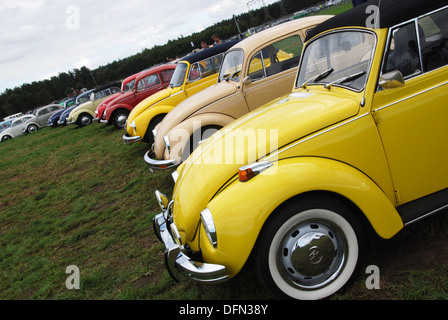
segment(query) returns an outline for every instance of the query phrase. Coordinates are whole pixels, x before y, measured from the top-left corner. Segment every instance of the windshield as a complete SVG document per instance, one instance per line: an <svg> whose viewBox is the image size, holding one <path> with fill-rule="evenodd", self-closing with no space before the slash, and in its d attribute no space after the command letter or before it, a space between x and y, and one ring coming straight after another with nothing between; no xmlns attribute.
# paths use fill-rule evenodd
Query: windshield
<svg viewBox="0 0 448 320"><path fill-rule="evenodd" d="M185 77L188 67L189 66L185 63L178 63L175 70L170 82L170 86L173 87L177 87L181 86L184 82Z"/></svg>
<svg viewBox="0 0 448 320"><path fill-rule="evenodd" d="M224 58L220 71L219 77L219 81L230 79L230 80L239 81L241 71L243 62L244 54L242 50L235 50L227 53Z"/></svg>
<svg viewBox="0 0 448 320"><path fill-rule="evenodd" d="M132 80L126 83L123 83L122 88L122 90L120 91L125 92L130 91L134 89L135 81L135 79Z"/></svg>
<svg viewBox="0 0 448 320"><path fill-rule="evenodd" d="M296 87L305 87L312 84L324 84L327 88L333 85L347 87L358 91L364 88L373 56L376 40L375 34L367 32L347 30L328 34L321 37L310 43L305 50L299 71L299 75L297 79Z"/></svg>

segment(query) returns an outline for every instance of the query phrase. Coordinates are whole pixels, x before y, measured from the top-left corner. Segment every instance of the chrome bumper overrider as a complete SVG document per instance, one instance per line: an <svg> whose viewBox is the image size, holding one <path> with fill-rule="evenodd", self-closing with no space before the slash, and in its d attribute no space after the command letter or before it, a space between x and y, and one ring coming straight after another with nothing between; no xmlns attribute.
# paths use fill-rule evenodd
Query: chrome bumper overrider
<svg viewBox="0 0 448 320"><path fill-rule="evenodd" d="M225 267L221 265L195 262L181 251L181 245L177 243L169 230L171 230L170 223L168 218L170 209L169 205L165 212L156 215L153 221L154 232L165 246L165 262L168 270L173 279L177 281L193 280L198 282L207 283L226 281L229 277Z"/></svg>
<svg viewBox="0 0 448 320"><path fill-rule="evenodd" d="M162 160L152 159L150 156L151 151L147 151L144 156L144 159L148 166L151 172L154 172L154 170L163 170L172 168L177 166L178 164L176 160L170 159L166 160Z"/></svg>
<svg viewBox="0 0 448 320"><path fill-rule="evenodd" d="M124 134L122 138L124 143L127 144L131 144L136 142L141 141L141 137L139 136L130 136L130 135L126 133L127 134Z"/></svg>

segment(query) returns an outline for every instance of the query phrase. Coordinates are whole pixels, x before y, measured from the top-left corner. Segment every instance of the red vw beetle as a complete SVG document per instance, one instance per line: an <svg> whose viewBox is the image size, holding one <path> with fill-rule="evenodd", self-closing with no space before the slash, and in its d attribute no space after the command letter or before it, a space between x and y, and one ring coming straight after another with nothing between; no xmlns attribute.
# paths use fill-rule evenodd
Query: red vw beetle
<svg viewBox="0 0 448 320"><path fill-rule="evenodd" d="M93 120L95 122L99 122L102 117L103 113L110 102L111 102L116 98L120 96L124 93L134 90L135 84L135 80L139 73L136 73L126 78L122 81L121 90L119 93L114 94L107 98L101 103L98 106L95 112L95 116Z"/></svg>
<svg viewBox="0 0 448 320"><path fill-rule="evenodd" d="M109 102L101 116L100 123L111 124L118 128L123 128L130 112L137 104L151 95L165 88L169 85L170 81L176 66L175 64L170 63L144 70L137 75L133 89L120 95L113 100Z"/></svg>

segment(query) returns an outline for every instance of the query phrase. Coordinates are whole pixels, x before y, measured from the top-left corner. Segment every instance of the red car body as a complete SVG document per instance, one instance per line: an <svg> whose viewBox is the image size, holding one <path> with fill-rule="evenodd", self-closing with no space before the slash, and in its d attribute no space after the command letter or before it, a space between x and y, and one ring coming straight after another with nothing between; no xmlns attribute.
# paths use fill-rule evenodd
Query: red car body
<svg viewBox="0 0 448 320"><path fill-rule="evenodd" d="M109 103L102 114L101 123L112 124L119 128L123 128L129 114L137 104L151 95L163 89L167 88L177 65L169 63L144 70L138 74L135 80L135 85L132 91L125 92L117 97Z"/></svg>
<svg viewBox="0 0 448 320"><path fill-rule="evenodd" d="M136 73L126 78L122 81L121 92L112 95L99 104L95 112L95 116L93 120L95 122L99 122L102 117L104 111L110 102L111 102L116 98L122 94L128 91L133 90L135 86L135 82L134 81L138 75L140 73Z"/></svg>

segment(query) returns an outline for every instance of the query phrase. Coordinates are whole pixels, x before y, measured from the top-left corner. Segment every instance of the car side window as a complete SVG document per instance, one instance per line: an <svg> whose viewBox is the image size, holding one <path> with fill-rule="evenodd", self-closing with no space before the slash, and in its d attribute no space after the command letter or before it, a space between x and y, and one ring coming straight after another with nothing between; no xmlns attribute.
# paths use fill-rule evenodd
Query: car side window
<svg viewBox="0 0 448 320"><path fill-rule="evenodd" d="M405 25L393 29L389 40L388 51L383 69L383 73L386 73L397 70L401 72L404 78L410 77L421 73L422 69L420 65L420 58L417 37L415 28L415 24L412 22Z"/></svg>
<svg viewBox="0 0 448 320"><path fill-rule="evenodd" d="M297 66L299 62L303 47L303 44L299 36L296 35L291 37L281 40L262 49L254 55L250 62L249 69L249 75L252 80L256 80L264 77L268 77Z"/></svg>
<svg viewBox="0 0 448 320"><path fill-rule="evenodd" d="M418 26L419 38L422 55L422 63L424 72L430 71L444 66L448 64L448 9L444 9L427 16L418 19Z"/></svg>
<svg viewBox="0 0 448 320"><path fill-rule="evenodd" d="M265 77L265 69L263 63L264 61L262 51L258 51L252 58L249 65L249 71L248 75L251 79L253 81Z"/></svg>
<svg viewBox="0 0 448 320"><path fill-rule="evenodd" d="M194 63L191 68L190 70L189 79L190 81L194 81L200 79L200 76L199 63Z"/></svg>
<svg viewBox="0 0 448 320"><path fill-rule="evenodd" d="M45 108L41 110L40 110L37 115L37 116L41 116L46 114L50 111L46 108Z"/></svg>
<svg viewBox="0 0 448 320"><path fill-rule="evenodd" d="M139 91L144 90L153 86L160 84L160 80L157 74L152 74L140 80L138 84L138 89Z"/></svg>
<svg viewBox="0 0 448 320"><path fill-rule="evenodd" d="M170 82L171 79L174 72L174 69L168 69L170 70L165 70L160 72L160 75L162 79L162 82L165 83Z"/></svg>
<svg viewBox="0 0 448 320"><path fill-rule="evenodd" d="M16 127L23 123L23 120L21 119L19 119L17 120L12 123L12 127Z"/></svg>

